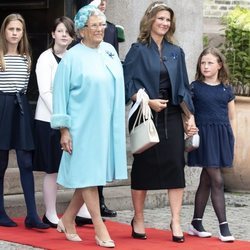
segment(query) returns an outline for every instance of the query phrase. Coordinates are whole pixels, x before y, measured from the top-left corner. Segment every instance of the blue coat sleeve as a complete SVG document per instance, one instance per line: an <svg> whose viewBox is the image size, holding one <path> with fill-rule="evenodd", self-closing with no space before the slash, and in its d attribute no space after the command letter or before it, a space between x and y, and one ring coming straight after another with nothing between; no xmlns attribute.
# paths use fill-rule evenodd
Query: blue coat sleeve
<svg viewBox="0 0 250 250"><path fill-rule="evenodd" d="M52 102L53 109L53 113L51 119L51 127L57 129L61 128L62 127L70 128L71 126L71 118L67 111L68 103L69 103L70 91L70 72L71 74L70 67L67 61L67 55L65 55L65 56L59 64L55 75L53 87L53 104Z"/></svg>
<svg viewBox="0 0 250 250"><path fill-rule="evenodd" d="M124 75L125 89L125 100L127 104L131 99L131 98L139 89L144 87L144 85L139 78L135 76L138 74L138 67L136 66L140 65L139 58L140 58L139 53L140 55L140 47L138 43L137 44L133 44L130 49L125 58L125 60L123 64ZM134 73L137 72L136 74Z"/></svg>

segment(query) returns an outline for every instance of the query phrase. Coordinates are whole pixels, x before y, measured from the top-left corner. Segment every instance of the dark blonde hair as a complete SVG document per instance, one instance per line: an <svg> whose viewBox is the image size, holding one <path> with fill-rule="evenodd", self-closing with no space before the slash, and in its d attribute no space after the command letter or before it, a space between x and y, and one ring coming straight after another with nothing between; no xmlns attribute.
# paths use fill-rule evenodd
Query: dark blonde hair
<svg viewBox="0 0 250 250"><path fill-rule="evenodd" d="M75 30L73 21L69 18L65 16L61 16L63 17L60 17L56 19L55 18L54 24L52 28L52 32L55 32L58 25L62 23L64 24L70 36L70 37L74 39L75 37ZM52 39L50 44L49 47L50 49L51 47L54 53L54 51L55 39Z"/></svg>
<svg viewBox="0 0 250 250"><path fill-rule="evenodd" d="M24 19L21 15L17 13L13 13L13 14L8 15L4 20L1 26L0 35L0 70L4 72L5 68L4 56L8 51L7 44L5 36L5 32L6 28L11 21L15 21L17 20L21 22L23 27L23 35L19 43L17 48L17 52L21 55L26 57L28 62L29 69L30 71L31 65L31 54L29 48L29 43L28 41L26 27Z"/></svg>
<svg viewBox="0 0 250 250"><path fill-rule="evenodd" d="M149 5L149 6L145 12L143 18L141 19L140 26L140 33L137 39L137 41L145 44L149 44L151 39L151 32L152 26L156 18L157 13L164 10L169 12L170 13L171 23L170 27L167 33L165 34L164 39L172 43L174 42L173 33L174 35L175 29L175 18L173 10L164 3L160 1L156 1Z"/></svg>
<svg viewBox="0 0 250 250"><path fill-rule="evenodd" d="M198 59L196 70L195 80L204 81L204 77L201 72L201 69L200 69L202 57L208 54L210 54L216 57L217 58L217 62L221 64L221 68L219 69L218 76L218 80L224 84L228 84L229 82L229 72L224 55L216 48L212 47L207 47L209 48L204 49L200 55Z"/></svg>

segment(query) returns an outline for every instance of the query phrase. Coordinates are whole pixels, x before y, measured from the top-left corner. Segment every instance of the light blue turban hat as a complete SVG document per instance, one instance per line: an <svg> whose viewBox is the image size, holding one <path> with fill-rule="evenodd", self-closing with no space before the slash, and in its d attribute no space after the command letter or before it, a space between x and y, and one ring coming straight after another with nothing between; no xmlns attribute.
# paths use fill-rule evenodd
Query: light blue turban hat
<svg viewBox="0 0 250 250"><path fill-rule="evenodd" d="M75 27L76 30L82 29L86 24L89 18L93 13L97 13L97 15L100 15L104 17L104 21L106 21L105 15L98 9L96 5L92 4L89 4L81 8L77 13L74 19Z"/></svg>

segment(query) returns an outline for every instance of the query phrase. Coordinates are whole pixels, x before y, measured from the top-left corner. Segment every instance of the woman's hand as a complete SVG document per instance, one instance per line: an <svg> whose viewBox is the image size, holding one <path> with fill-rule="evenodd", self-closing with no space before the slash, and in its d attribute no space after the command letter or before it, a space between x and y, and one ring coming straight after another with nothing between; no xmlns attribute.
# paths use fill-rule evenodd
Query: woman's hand
<svg viewBox="0 0 250 250"><path fill-rule="evenodd" d="M61 149L69 153L70 155L72 152L72 141L70 133L68 128L61 128L60 130L61 134L61 138L60 143L62 148Z"/></svg>
<svg viewBox="0 0 250 250"><path fill-rule="evenodd" d="M167 107L167 104L168 100L160 99L150 99L148 103L151 109L152 109L156 112L160 112L161 111Z"/></svg>

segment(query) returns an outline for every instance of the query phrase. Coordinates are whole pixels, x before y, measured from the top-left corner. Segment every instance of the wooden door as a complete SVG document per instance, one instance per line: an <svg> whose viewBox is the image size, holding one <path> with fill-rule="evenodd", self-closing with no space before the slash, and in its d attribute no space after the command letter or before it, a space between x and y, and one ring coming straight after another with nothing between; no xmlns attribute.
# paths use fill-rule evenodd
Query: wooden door
<svg viewBox="0 0 250 250"><path fill-rule="evenodd" d="M50 36L51 28L55 19L58 17L65 15L69 16L71 18L75 14L76 8L76 3L72 0L9 0L0 0L0 23L2 23L3 19L8 15L12 13L20 13L24 18L26 23L29 40L31 45L32 55L32 68L30 80L28 90L28 95L30 102L32 105L32 110L34 111L36 102L38 95L38 90L36 81L35 72L34 72L37 59L42 52L47 49L50 41Z"/></svg>

